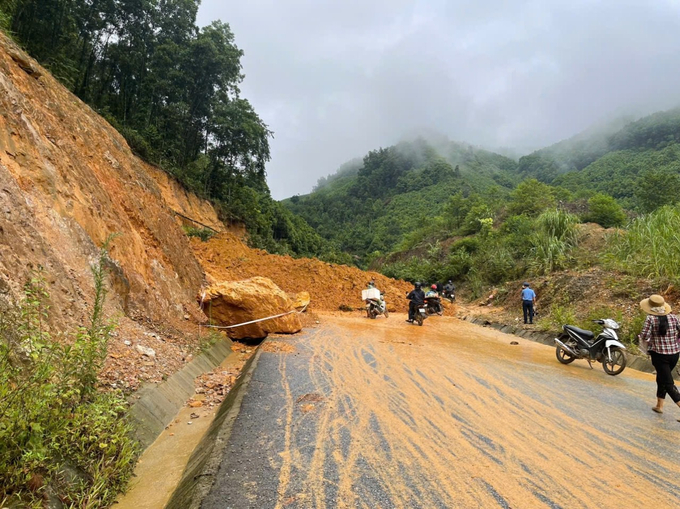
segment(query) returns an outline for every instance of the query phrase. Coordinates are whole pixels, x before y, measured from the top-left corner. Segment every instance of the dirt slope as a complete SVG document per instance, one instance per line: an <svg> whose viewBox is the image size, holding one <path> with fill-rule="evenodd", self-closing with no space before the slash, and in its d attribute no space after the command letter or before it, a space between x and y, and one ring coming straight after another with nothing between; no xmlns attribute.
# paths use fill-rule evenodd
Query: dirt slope
<svg viewBox="0 0 680 509"><path fill-rule="evenodd" d="M53 321L61 326L78 322L91 299L92 287L89 266L108 235L119 234L111 246L114 280L110 312L135 318L144 317L156 321L182 319L186 311L195 312L194 293L203 283L203 273L172 210L218 228L220 223L211 205L186 193L164 173L143 163L132 154L123 138L104 120L71 94L46 72L38 79L27 74L9 55L17 49L4 35L0 35L0 279L4 289L17 295L31 268L44 266L51 289Z"/></svg>
<svg viewBox="0 0 680 509"><path fill-rule="evenodd" d="M143 381L159 381L183 366L198 343L195 324L206 319L196 304L196 295L207 282L204 267L212 281L268 276L289 292L310 291L317 309L337 309L341 304L360 306L360 293L370 276L358 270L325 264L314 260L295 260L249 249L232 233L206 244L189 241L181 227L185 216L224 232L225 228L209 203L183 190L170 176L136 158L120 134L0 33L0 305L22 294L22 287L33 270L41 267L50 292L50 318L53 331L72 330L83 323L92 304L93 286L90 267L104 241L112 234L118 235L111 243L111 289L107 303L107 315L118 318L119 328L110 345L110 356L102 380L114 386L135 389ZM372 273L391 301L404 309L401 296L408 286ZM155 350L155 357L144 356L138 346ZM30 65L38 73L28 74L17 61ZM243 235L237 224L226 229Z"/></svg>
<svg viewBox="0 0 680 509"><path fill-rule="evenodd" d="M195 254L203 263L209 282L245 279L256 276L263 276L271 279L286 292L293 293L308 291L312 298L311 309L327 311L337 311L341 305L359 308L362 304L361 292L371 277L375 278L377 287L385 293L390 309L407 310L407 305L404 296L412 287L409 283L394 280L374 272L365 272L356 268L325 263L315 259L295 259L289 256L272 255L264 251L250 248L243 244L239 238L229 233L224 233L205 243L197 239L191 239Z"/></svg>

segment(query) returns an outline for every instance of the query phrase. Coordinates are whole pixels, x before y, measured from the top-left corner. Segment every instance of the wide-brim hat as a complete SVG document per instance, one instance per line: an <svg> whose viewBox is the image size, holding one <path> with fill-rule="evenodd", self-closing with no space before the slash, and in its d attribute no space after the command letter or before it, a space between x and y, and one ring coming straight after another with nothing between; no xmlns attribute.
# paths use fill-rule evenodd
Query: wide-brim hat
<svg viewBox="0 0 680 509"><path fill-rule="evenodd" d="M664 299L661 295L651 295L649 298L645 299L640 302L640 306L642 310L649 314L657 316L662 316L666 315L670 313L672 308Z"/></svg>

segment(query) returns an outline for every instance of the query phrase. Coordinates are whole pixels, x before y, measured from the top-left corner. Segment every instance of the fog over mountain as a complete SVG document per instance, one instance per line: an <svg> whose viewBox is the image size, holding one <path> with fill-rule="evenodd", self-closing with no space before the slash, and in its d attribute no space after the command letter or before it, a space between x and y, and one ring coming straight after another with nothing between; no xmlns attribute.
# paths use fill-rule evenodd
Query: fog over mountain
<svg viewBox="0 0 680 509"><path fill-rule="evenodd" d="M440 132L450 138L492 148L503 147L522 153L562 140L604 119L645 113L680 105L680 3L674 0L640 1L590 0L516 1L482 0L477 2L434 0L288 0L284 2L272 0L204 0L198 17L201 25L218 18L230 24L240 48L245 51L243 93L275 133L267 180L276 199L310 191L318 178L328 174L344 162L377 147L390 145L421 130Z"/></svg>

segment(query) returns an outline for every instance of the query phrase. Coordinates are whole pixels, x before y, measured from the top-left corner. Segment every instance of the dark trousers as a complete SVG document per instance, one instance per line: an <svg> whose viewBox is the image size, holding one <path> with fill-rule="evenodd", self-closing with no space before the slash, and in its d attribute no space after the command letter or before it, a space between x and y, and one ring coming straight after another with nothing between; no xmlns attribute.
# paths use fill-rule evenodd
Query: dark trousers
<svg viewBox="0 0 680 509"><path fill-rule="evenodd" d="M657 398L665 399L666 394L670 395L671 399L676 403L680 402L680 392L674 383L672 372L678 362L680 354L661 354L650 350L651 361L656 370L657 394Z"/></svg>
<svg viewBox="0 0 680 509"><path fill-rule="evenodd" d="M422 305L423 304L417 304L412 301L409 302L409 307L408 316L409 320L414 320L416 315L418 312L418 307Z"/></svg>
<svg viewBox="0 0 680 509"><path fill-rule="evenodd" d="M534 313L533 301L522 300L522 304L524 319L524 323L533 323Z"/></svg>

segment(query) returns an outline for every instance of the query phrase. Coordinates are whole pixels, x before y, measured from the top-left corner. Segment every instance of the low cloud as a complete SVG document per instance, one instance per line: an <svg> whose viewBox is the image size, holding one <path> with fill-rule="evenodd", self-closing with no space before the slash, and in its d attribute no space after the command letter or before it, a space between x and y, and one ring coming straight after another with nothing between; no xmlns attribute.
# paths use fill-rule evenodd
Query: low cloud
<svg viewBox="0 0 680 509"><path fill-rule="evenodd" d="M231 25L239 47L245 51L243 92L275 133L267 178L275 198L309 192L318 178L335 170L342 162L421 131L437 131L453 139L492 148L505 147L524 152L559 141L602 120L628 114L642 114L679 105L680 3L671 0L654 2L569 0L535 1L357 0L338 1L302 0L203 1L198 20L202 25L219 18Z"/></svg>

